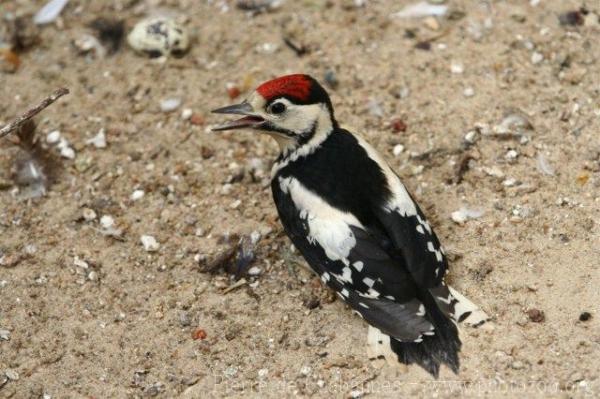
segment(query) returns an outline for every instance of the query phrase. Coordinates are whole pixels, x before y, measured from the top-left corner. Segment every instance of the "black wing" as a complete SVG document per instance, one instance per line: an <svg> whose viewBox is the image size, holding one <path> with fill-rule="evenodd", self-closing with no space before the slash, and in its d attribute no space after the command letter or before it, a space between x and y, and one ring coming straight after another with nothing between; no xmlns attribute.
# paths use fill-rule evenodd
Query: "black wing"
<svg viewBox="0 0 600 399"><path fill-rule="evenodd" d="M395 258L386 251L379 237L361 226L348 226L354 239L354 244L345 258L333 260L327 253L336 251L336 248L324 247L324 243L310 238L312 233L307 219L310 215L310 210L299 209L291 199L290 194L282 191L275 178L272 187L280 218L287 234L312 268L321 278L332 289L370 324L400 341L419 342L423 335L432 334L433 326L422 302L417 298L419 288L410 274L402 265L402 261Z"/></svg>

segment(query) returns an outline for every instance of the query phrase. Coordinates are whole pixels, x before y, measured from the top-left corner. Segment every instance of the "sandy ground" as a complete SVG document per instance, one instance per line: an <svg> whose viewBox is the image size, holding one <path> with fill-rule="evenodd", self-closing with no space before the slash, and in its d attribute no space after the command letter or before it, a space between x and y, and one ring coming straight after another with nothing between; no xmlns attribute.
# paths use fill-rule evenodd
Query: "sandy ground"
<svg viewBox="0 0 600 399"><path fill-rule="evenodd" d="M253 15L236 8L235 2L168 0L86 2L73 0L58 21L39 29L40 41L19 53L21 64L16 73L0 72L0 121L6 122L53 90L64 85L72 92L38 116L37 136L52 180L44 197L25 200L26 188L14 183L15 164L25 156L15 137L0 141L0 343L0 398L202 397L432 397L596 397L600 395L600 273L597 266L600 255L600 32L598 3L587 1L590 12L577 26L560 26L558 15L581 8L581 1L448 1L450 12L439 20L389 18L409 1L367 1L365 7L355 7L353 1L288 1L275 11ZM437 382L416 366L403 371L370 362L365 355L366 325L307 272L279 225L268 187L270 165L278 150L273 142L246 132L214 134L208 128L222 119L209 114L210 109L231 103L226 87L228 81L241 89L289 72L306 72L323 81L325 74L337 78L337 87L328 86L340 122L367 137L385 156L419 200L452 258L451 282L493 316L492 330L463 329L462 369L458 376L444 368ZM93 31L86 26L97 17L124 18L128 30L139 20L156 12L179 16L195 36L188 55L158 61L136 54L125 45L112 56L80 55L72 42ZM214 259L254 232L260 234L250 275L241 286ZM39 1L15 0L0 2L2 24L16 15L30 17L41 5ZM63 158L45 136L57 129L75 151L75 159ZM449 216L462 207L485 212L479 217L458 225ZM159 102L172 97L183 101L175 112L162 113ZM309 48L301 58L283 43L283 36ZM154 253L144 250L140 236L152 235L160 245ZM101 148L85 143L104 128L108 146ZM119 236L106 236L107 217L112 217ZM389 126L398 118L407 125L404 133ZM180 117L186 107L194 112L191 121ZM582 312L590 312L590 320L580 321ZM136 189L146 195L133 201Z"/></svg>

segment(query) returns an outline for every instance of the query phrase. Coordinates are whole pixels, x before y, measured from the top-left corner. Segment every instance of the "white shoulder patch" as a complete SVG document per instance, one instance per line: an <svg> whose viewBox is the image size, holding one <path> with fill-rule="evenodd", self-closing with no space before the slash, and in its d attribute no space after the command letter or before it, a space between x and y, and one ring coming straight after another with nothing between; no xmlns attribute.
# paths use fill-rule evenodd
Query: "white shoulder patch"
<svg viewBox="0 0 600 399"><path fill-rule="evenodd" d="M405 216L412 216L417 215L417 209L414 202L403 184L387 163L375 149L361 137L357 135L355 135L361 147L363 147L370 158L378 164L384 173L390 189L392 193L392 197L385 206L388 211L396 211Z"/></svg>
<svg viewBox="0 0 600 399"><path fill-rule="evenodd" d="M328 258L334 261L341 261L347 265L350 252L356 244L356 239L349 226L363 227L356 217L349 213L341 211L333 207L314 193L305 187L296 179L292 177L283 178L279 176L279 183L281 190L289 195L308 225L308 240L321 246ZM351 280L352 271L347 267L343 276L344 280Z"/></svg>

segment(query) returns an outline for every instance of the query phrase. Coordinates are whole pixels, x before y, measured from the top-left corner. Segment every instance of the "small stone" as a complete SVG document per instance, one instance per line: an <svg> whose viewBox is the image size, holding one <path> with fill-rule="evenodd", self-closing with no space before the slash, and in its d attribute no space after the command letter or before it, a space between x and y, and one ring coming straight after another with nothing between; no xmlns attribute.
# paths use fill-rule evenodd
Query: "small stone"
<svg viewBox="0 0 600 399"><path fill-rule="evenodd" d="M74 149L67 145L65 146L60 147L60 155L65 158L70 159L74 159L76 154L75 153Z"/></svg>
<svg viewBox="0 0 600 399"><path fill-rule="evenodd" d="M521 361L517 360L511 363L511 368L516 369L514 370L519 370L524 368L525 366L525 364Z"/></svg>
<svg viewBox="0 0 600 399"><path fill-rule="evenodd" d="M143 190L135 190L131 195L130 197L131 201L136 201L144 197L145 193Z"/></svg>
<svg viewBox="0 0 600 399"><path fill-rule="evenodd" d="M259 275L262 271L259 267L255 266L252 266L247 272L248 275L251 276L255 276Z"/></svg>
<svg viewBox="0 0 600 399"><path fill-rule="evenodd" d="M92 270L92 271L89 272L87 278L91 281L96 281L98 280L98 276L97 272Z"/></svg>
<svg viewBox="0 0 600 399"><path fill-rule="evenodd" d="M104 229L108 229L114 226L114 219L112 216L108 215L103 215L100 220L100 224Z"/></svg>
<svg viewBox="0 0 600 399"><path fill-rule="evenodd" d="M531 63L535 65L539 64L540 63L544 60L544 56L542 53L535 51L537 52L533 52L531 56Z"/></svg>
<svg viewBox="0 0 600 399"><path fill-rule="evenodd" d="M261 379L263 379L268 376L268 369L264 368L258 370L258 377Z"/></svg>
<svg viewBox="0 0 600 399"><path fill-rule="evenodd" d="M472 87L468 87L464 89L463 94L466 98L473 97L475 94L475 92L473 88Z"/></svg>
<svg viewBox="0 0 600 399"><path fill-rule="evenodd" d="M191 320L188 312L180 312L179 317L179 322L180 326L185 327L187 327L191 325Z"/></svg>
<svg viewBox="0 0 600 399"><path fill-rule="evenodd" d="M401 119L397 118L393 120L392 121L390 125L392 129L393 132L396 133L404 132L407 130L407 126L405 122Z"/></svg>
<svg viewBox="0 0 600 399"><path fill-rule="evenodd" d="M160 107L161 111L167 113L175 111L181 104L181 99L177 98L168 98L170 99L165 99L160 102Z"/></svg>
<svg viewBox="0 0 600 399"><path fill-rule="evenodd" d="M590 312L584 311L579 316L579 320L583 322L588 321L592 318L592 316Z"/></svg>
<svg viewBox="0 0 600 399"><path fill-rule="evenodd" d="M153 57L157 57L169 55L180 56L184 54L188 49L190 44L189 36L186 28L173 19L165 17L156 17L143 20L136 24L127 39L130 46L135 50Z"/></svg>
<svg viewBox="0 0 600 399"><path fill-rule="evenodd" d="M88 269L89 267L89 263L81 259L77 256L75 256L74 259L73 263L74 265L83 269Z"/></svg>
<svg viewBox="0 0 600 399"><path fill-rule="evenodd" d="M188 120L192 117L193 113L193 110L189 108L186 108L182 110L181 117L182 120Z"/></svg>
<svg viewBox="0 0 600 399"><path fill-rule="evenodd" d="M476 130L472 130L468 132L467 132L464 137L464 141L469 144L474 144L477 140L478 136L478 132Z"/></svg>
<svg viewBox="0 0 600 399"><path fill-rule="evenodd" d="M452 62L450 68L450 69L453 74L462 74L464 71L464 67L462 63L456 62Z"/></svg>
<svg viewBox="0 0 600 399"><path fill-rule="evenodd" d="M157 252L160 246L159 244L153 236L147 235L143 235L139 238L144 248L147 252Z"/></svg>
<svg viewBox="0 0 600 399"><path fill-rule="evenodd" d="M545 316L544 312L538 309L534 308L527 310L527 314L531 322L540 323L544 321L545 321Z"/></svg>
<svg viewBox="0 0 600 399"><path fill-rule="evenodd" d="M0 340L2 340L6 341L10 340L10 331L5 329L0 329Z"/></svg>
<svg viewBox="0 0 600 399"><path fill-rule="evenodd" d="M55 144L59 142L61 138L61 134L60 131L56 130L47 134L46 139L47 143L51 144Z"/></svg>
<svg viewBox="0 0 600 399"><path fill-rule="evenodd" d="M401 144L398 144L393 147L393 155L396 157L400 156L400 154L404 151L405 147Z"/></svg>
<svg viewBox="0 0 600 399"><path fill-rule="evenodd" d="M242 202L239 198L238 200L236 200L232 203L230 204L230 208L233 209L238 209Z"/></svg>
<svg viewBox="0 0 600 399"><path fill-rule="evenodd" d="M19 380L19 376L18 372L12 369L6 369L5 372L6 378L7 376L10 380L15 381Z"/></svg>
<svg viewBox="0 0 600 399"><path fill-rule="evenodd" d="M305 376L311 375L310 374L312 370L311 367L307 366L305 366L301 368L300 373Z"/></svg>
<svg viewBox="0 0 600 399"><path fill-rule="evenodd" d="M85 221L91 221L95 220L97 216L96 212L92 209L88 208L83 208L82 213L82 215Z"/></svg>
<svg viewBox="0 0 600 399"><path fill-rule="evenodd" d="M507 151L507 153L505 155L505 159L509 161L513 161L517 159L518 157L518 152L515 150L514 149Z"/></svg>
<svg viewBox="0 0 600 399"><path fill-rule="evenodd" d="M97 134L92 138L86 141L87 144L92 145L97 148L100 149L105 148L107 147L107 143L106 139L105 130L104 128L101 128Z"/></svg>

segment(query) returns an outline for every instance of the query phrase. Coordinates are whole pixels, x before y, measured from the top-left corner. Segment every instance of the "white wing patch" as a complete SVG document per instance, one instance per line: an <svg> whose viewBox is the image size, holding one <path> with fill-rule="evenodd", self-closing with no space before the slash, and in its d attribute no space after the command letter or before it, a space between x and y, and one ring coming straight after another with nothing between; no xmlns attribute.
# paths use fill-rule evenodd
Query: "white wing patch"
<svg viewBox="0 0 600 399"><path fill-rule="evenodd" d="M403 184L387 163L372 146L365 141L362 137L355 135L360 146L366 151L368 156L379 165L385 176L392 194L392 198L388 202L385 207L389 212L396 211L403 216L413 216L417 215L417 209L415 204L411 198Z"/></svg>
<svg viewBox="0 0 600 399"><path fill-rule="evenodd" d="M330 260L343 262L345 265L349 265L348 256L356 244L356 239L349 226L363 227L356 217L349 213L341 211L333 207L301 184L298 180L292 177L283 178L279 176L279 183L282 191L289 194L295 205L300 210L300 215L304 215L308 228L308 241L312 243L318 243L323 249ZM340 279L351 282L351 269L346 266ZM356 265L353 266L358 269Z"/></svg>

